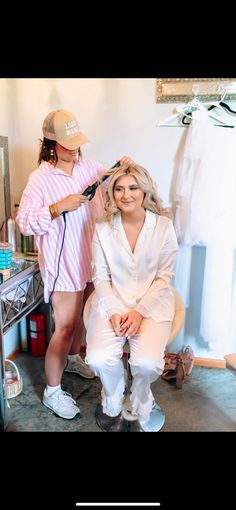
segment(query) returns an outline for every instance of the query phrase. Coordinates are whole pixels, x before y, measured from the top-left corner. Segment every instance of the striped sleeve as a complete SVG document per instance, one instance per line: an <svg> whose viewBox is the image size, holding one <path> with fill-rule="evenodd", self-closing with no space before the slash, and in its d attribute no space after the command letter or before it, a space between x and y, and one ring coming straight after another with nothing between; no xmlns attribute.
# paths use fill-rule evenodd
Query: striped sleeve
<svg viewBox="0 0 236 510"><path fill-rule="evenodd" d="M48 205L44 205L43 195L43 191L41 187L37 181L32 174L29 179L28 183L24 191L21 199L17 216L16 221L22 234L26 236L37 234L38 235L42 235L46 234L50 230L52 221Z"/></svg>

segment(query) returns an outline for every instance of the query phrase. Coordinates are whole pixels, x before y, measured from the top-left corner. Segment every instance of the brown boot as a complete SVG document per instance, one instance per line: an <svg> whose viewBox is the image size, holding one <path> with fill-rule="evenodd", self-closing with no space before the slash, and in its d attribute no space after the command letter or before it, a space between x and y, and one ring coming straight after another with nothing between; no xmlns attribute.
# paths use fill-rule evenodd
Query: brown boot
<svg viewBox="0 0 236 510"><path fill-rule="evenodd" d="M171 370L165 369L163 372L161 377L165 380L168 381L175 380L175 384L177 389L182 389L182 387L186 374L184 369L184 365L181 359L176 359L175 362L175 369L169 369Z"/></svg>
<svg viewBox="0 0 236 510"><path fill-rule="evenodd" d="M178 354L176 353L165 353L165 363L164 370L161 377L167 381L175 380L177 389L181 389L185 378L187 376L191 373L194 363L194 354L191 346L188 345L180 350Z"/></svg>
<svg viewBox="0 0 236 510"><path fill-rule="evenodd" d="M186 376L185 366L182 360L180 359L181 360L177 360L176 373L176 388L178 389L182 389L182 387L184 380Z"/></svg>
<svg viewBox="0 0 236 510"><path fill-rule="evenodd" d="M191 372L194 364L194 354L193 350L190 345L186 345L188 346L182 348L179 352L178 354L180 355L181 359L183 362L186 375L190 375Z"/></svg>

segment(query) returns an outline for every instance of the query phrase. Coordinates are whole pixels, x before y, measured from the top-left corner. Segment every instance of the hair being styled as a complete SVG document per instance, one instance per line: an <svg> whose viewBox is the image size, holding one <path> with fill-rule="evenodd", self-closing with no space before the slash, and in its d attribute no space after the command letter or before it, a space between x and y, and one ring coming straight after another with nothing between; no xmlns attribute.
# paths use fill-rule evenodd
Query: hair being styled
<svg viewBox="0 0 236 510"><path fill-rule="evenodd" d="M143 207L159 215L167 216L171 218L172 216L172 212L170 208L163 208L161 199L158 195L156 189L156 185L149 173L144 167L133 163L133 164L127 167L126 165L121 165L118 169L110 171L109 185L106 191L104 208L106 212L104 216L98 220L99 222L106 221L112 224L113 217L119 210L114 199L114 190L115 184L119 177L127 175L130 175L134 177L144 194Z"/></svg>
<svg viewBox="0 0 236 510"><path fill-rule="evenodd" d="M58 159L56 150L56 146L57 142L55 141L50 140L44 137L43 140L40 140L40 150L39 154L38 163L39 165L42 161L46 161L49 162L55 166L56 166ZM80 158L81 157L82 157L81 149L79 148L78 153Z"/></svg>

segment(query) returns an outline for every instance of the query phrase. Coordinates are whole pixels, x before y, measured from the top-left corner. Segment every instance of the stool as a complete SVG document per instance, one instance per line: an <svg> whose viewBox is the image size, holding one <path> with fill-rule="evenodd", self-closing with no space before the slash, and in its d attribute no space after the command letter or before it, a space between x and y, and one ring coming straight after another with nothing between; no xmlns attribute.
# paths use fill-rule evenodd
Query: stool
<svg viewBox="0 0 236 510"><path fill-rule="evenodd" d="M133 420L132 415L130 415L129 422L129 431L136 431L140 432L143 431L158 432L163 427L165 420L165 414L158 404L154 402L154 406L151 412L149 421L148 422L148 430L143 429L140 425L137 419ZM171 286L175 300L175 314L173 320L170 334L167 345L171 344L177 336L182 328L185 320L185 306L181 296L175 288ZM130 352L129 343L126 341L123 348L123 352L126 356L126 363L127 377L125 394L127 398L125 399L123 416L127 419L127 415L129 406L129 392L132 379L132 376L128 359ZM95 290L89 296L85 304L83 312L83 318L85 329L87 326L92 299L95 293Z"/></svg>

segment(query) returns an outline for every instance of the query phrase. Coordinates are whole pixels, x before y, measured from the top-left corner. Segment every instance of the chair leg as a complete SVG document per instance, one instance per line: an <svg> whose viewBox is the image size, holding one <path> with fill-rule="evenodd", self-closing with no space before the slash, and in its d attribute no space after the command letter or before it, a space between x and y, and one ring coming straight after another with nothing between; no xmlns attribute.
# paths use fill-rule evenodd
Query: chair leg
<svg viewBox="0 0 236 510"><path fill-rule="evenodd" d="M126 353L125 356L125 361L126 379L126 383L125 394L128 394L130 391L130 389L132 381L132 376L130 367L129 362L129 357L130 357L129 353Z"/></svg>
<svg viewBox="0 0 236 510"><path fill-rule="evenodd" d="M132 376L129 361L129 353L125 353L126 359L125 358L126 375L126 379L125 396L122 408L122 415L125 419L128 422L135 421L139 418L135 415L131 414L132 405L131 407L130 396L130 392L132 381Z"/></svg>
<svg viewBox="0 0 236 510"><path fill-rule="evenodd" d="M121 413L122 415L128 423L128 432L158 432L163 426L165 422L165 413L158 404L154 400L152 410L148 421L144 423L139 421L138 416L131 414L130 391L131 386L132 382L132 376L129 361L129 353L126 353L125 365L127 377L126 377L125 400L124 398L123 408Z"/></svg>

